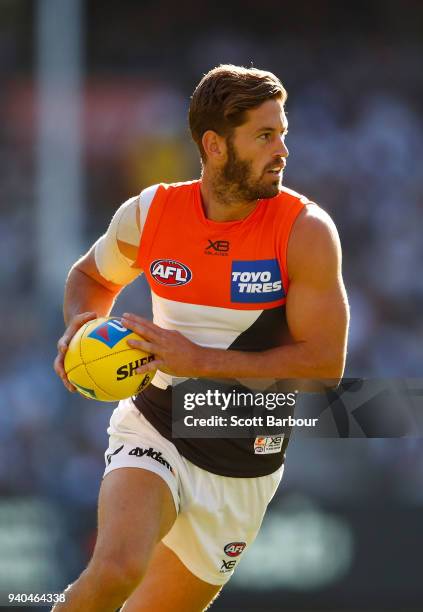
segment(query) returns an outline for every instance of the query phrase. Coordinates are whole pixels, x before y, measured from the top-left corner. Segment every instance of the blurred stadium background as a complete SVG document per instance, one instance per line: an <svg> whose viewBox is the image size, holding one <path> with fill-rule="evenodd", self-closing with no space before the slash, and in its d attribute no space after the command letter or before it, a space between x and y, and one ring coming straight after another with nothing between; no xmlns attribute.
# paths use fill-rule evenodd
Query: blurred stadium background
<svg viewBox="0 0 423 612"><path fill-rule="evenodd" d="M112 406L96 404L67 393L52 372L56 341L62 330L61 299L68 265L104 231L114 210L123 201L154 182L184 180L198 176L197 152L189 139L186 120L189 95L202 74L219 63L252 64L274 71L288 88L289 158L285 184L318 201L330 212L338 225L344 249L344 274L353 311L346 376L418 377L422 370L423 305L422 242L423 182L421 167L423 156L423 4L417 0L368 2L245 0L223 2L166 1L0 0L0 269L2 340L0 347L0 591L59 591L85 567L95 540L96 498L102 473L107 424ZM323 610L343 611L420 610L423 606L422 560L423 446L419 439L292 440L283 484L271 505L262 533L212 610L266 611ZM121 296L114 313L128 307L148 315L150 305L142 279Z"/></svg>

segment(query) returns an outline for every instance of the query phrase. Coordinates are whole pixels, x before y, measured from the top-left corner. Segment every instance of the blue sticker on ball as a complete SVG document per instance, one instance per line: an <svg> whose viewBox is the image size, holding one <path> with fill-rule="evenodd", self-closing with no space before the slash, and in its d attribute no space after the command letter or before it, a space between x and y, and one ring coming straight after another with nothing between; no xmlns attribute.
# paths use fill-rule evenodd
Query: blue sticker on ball
<svg viewBox="0 0 423 612"><path fill-rule="evenodd" d="M112 348L121 340L132 333L132 331L123 326L118 319L111 319L102 323L91 332L88 337L98 340L105 344L110 348Z"/></svg>

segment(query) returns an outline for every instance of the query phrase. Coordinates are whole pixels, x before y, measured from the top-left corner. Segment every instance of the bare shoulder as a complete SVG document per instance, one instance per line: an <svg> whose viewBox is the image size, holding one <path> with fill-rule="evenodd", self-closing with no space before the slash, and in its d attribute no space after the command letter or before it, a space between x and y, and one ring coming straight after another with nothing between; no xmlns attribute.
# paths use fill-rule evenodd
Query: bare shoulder
<svg viewBox="0 0 423 612"><path fill-rule="evenodd" d="M313 202L306 205L296 220L292 229L288 245L287 262L290 279L300 276L329 274L337 273L340 269L342 256L338 231L330 215L322 208Z"/></svg>

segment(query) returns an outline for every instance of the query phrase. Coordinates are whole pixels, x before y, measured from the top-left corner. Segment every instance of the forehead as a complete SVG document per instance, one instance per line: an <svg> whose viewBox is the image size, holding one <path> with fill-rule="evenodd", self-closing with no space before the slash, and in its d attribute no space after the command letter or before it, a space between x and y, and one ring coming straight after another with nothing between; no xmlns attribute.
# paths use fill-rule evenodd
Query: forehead
<svg viewBox="0 0 423 612"><path fill-rule="evenodd" d="M283 130L288 127L288 123L282 102L278 99L270 99L272 100L267 100L259 106L246 112L246 122L239 128L244 128L249 131L253 130L254 131L263 128L271 128L279 130Z"/></svg>

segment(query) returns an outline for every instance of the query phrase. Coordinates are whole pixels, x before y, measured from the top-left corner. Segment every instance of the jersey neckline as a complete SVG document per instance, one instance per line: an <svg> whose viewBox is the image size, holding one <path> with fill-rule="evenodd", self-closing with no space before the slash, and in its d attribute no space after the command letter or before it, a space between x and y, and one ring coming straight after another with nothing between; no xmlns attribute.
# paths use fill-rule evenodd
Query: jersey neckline
<svg viewBox="0 0 423 612"><path fill-rule="evenodd" d="M200 189L201 185L201 178L194 185L194 194L196 214L199 221L210 230L222 231L224 232L235 231L239 229L244 228L254 222L261 212L265 201L262 199L259 200L254 210L246 217L244 219L231 221L224 221L220 222L211 220L206 217L203 207L201 193Z"/></svg>

